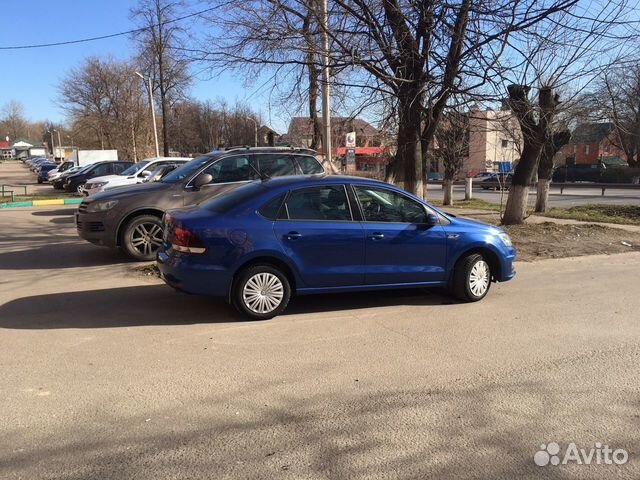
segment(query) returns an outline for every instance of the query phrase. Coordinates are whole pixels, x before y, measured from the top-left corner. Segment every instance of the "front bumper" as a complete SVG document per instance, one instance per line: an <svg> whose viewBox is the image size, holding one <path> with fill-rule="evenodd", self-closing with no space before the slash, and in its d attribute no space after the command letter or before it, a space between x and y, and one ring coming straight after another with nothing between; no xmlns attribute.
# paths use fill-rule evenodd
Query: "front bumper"
<svg viewBox="0 0 640 480"><path fill-rule="evenodd" d="M94 244L103 246L112 247L116 247L115 237L113 232L109 227L108 217L104 212L94 213L81 212L83 205L82 203L79 210L75 216L75 221L78 234L80 237Z"/></svg>
<svg viewBox="0 0 640 480"><path fill-rule="evenodd" d="M514 263L516 256L515 249L511 249L511 254L502 257L500 263L500 274L496 281L501 282L509 281L515 277L516 273Z"/></svg>
<svg viewBox="0 0 640 480"><path fill-rule="evenodd" d="M229 271L222 266L194 263L192 255L175 253L169 254L165 250L160 250L157 255L157 264L162 278L167 284L175 289L186 293L216 297L227 297L233 277Z"/></svg>

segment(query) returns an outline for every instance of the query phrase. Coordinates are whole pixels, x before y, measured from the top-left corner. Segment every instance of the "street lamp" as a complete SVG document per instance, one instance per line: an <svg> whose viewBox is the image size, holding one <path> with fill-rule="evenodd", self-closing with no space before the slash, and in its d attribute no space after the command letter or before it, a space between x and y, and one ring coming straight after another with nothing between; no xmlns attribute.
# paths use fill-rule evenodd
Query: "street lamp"
<svg viewBox="0 0 640 480"><path fill-rule="evenodd" d="M257 122L254 118L247 116L246 119L251 120L254 124L254 146L257 147L258 145L258 126Z"/></svg>
<svg viewBox="0 0 640 480"><path fill-rule="evenodd" d="M149 100L151 108L151 112L153 124L155 145L156 157L160 157L159 152L159 148L157 128L154 103L152 87L151 81L151 77L146 78L140 73L136 71L135 74L141 78L145 84L148 90L149 96Z"/></svg>
<svg viewBox="0 0 640 480"><path fill-rule="evenodd" d="M55 147L54 136L53 134L54 130L52 129L53 130L48 130L47 133L49 133L51 138L51 142L53 159L55 162Z"/></svg>
<svg viewBox="0 0 640 480"><path fill-rule="evenodd" d="M58 142L58 146L61 151L62 149L62 147L60 135L60 130L54 130L56 129L52 130L57 133ZM62 152L58 152L61 154L61 157L64 157L64 152L60 151Z"/></svg>

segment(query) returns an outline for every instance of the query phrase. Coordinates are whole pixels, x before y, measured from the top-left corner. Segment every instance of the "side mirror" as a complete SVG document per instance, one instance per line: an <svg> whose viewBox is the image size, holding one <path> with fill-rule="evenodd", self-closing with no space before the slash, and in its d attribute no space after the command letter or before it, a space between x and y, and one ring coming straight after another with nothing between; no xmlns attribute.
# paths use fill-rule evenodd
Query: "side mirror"
<svg viewBox="0 0 640 480"><path fill-rule="evenodd" d="M151 174L152 173L148 170L145 170L141 172L140 176L144 178L146 178L150 176Z"/></svg>
<svg viewBox="0 0 640 480"><path fill-rule="evenodd" d="M206 173L202 173L196 177L193 183L193 186L197 189L201 188L201 187L210 183L213 181L213 176L210 174Z"/></svg>
<svg viewBox="0 0 640 480"><path fill-rule="evenodd" d="M429 226L434 226L439 224L439 220L438 216L432 213L428 213L427 216L427 220L426 224Z"/></svg>

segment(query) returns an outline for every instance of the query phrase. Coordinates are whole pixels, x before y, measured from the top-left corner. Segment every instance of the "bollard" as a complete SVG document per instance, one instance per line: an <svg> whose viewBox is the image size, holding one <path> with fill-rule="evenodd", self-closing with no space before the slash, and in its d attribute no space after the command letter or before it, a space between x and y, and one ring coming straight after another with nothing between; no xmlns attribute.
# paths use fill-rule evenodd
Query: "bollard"
<svg viewBox="0 0 640 480"><path fill-rule="evenodd" d="M469 177L465 178L465 200L471 200L472 198L472 181L473 181L472 177Z"/></svg>

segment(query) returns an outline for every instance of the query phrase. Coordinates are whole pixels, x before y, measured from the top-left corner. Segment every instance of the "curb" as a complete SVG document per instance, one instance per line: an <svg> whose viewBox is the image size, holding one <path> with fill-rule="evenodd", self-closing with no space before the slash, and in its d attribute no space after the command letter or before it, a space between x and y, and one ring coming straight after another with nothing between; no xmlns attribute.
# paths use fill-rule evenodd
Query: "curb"
<svg viewBox="0 0 640 480"><path fill-rule="evenodd" d="M11 202L0 204L0 208L30 207L40 206L63 205L76 205L81 203L83 199L77 198L72 198L70 199L59 199L41 200L37 200L17 202Z"/></svg>

